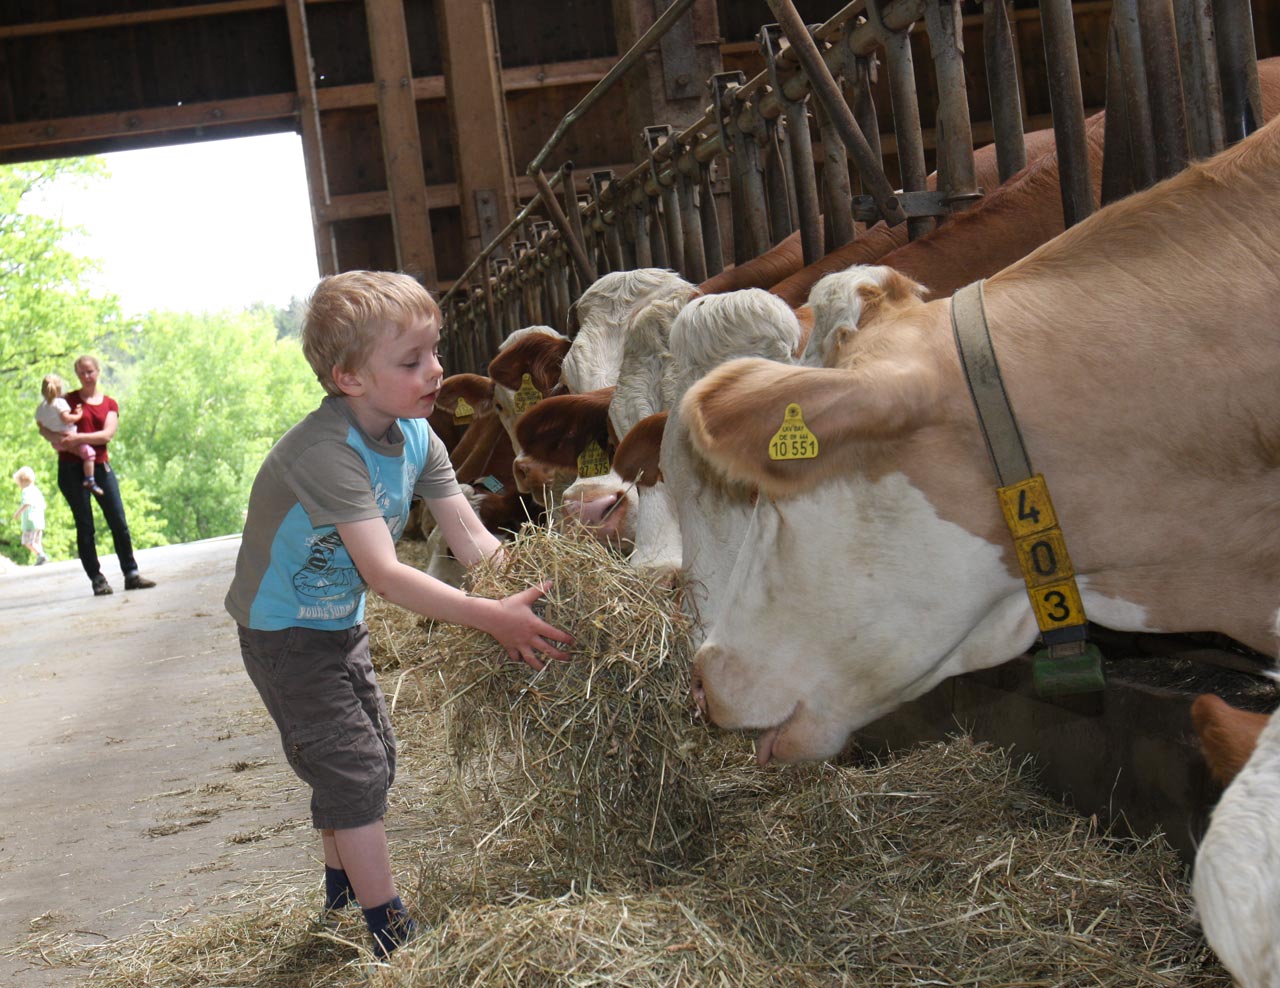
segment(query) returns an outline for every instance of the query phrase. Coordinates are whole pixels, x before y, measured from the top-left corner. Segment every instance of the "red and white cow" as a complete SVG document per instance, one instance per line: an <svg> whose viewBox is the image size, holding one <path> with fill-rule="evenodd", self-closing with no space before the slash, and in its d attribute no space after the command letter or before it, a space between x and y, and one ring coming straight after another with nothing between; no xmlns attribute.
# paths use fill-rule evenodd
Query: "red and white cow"
<svg viewBox="0 0 1280 988"><path fill-rule="evenodd" d="M1280 388L1280 128L1274 122L1224 154L1103 210L986 281L986 314L1006 387L1032 462L1049 483L1089 617L1115 629L1151 631L1215 630L1257 649L1271 648L1280 576ZM846 272L853 320L837 329L829 368L791 368L759 360L731 362L696 384L680 408L697 450L724 478L758 488L760 497L728 588L725 609L695 659L695 691L711 718L725 727L759 730L758 758L792 761L827 757L840 749L849 733L957 673L1002 663L1026 650L1037 636L1036 624L993 489L996 483L955 349L948 299L924 302L919 287L891 269ZM816 459L772 462L768 445L794 404L819 443Z"/></svg>
<svg viewBox="0 0 1280 988"><path fill-rule="evenodd" d="M1258 737L1256 750L1221 797L1197 853L1192 883L1193 896L1204 936L1240 988L1280 988L1280 857L1280 717L1272 716Z"/></svg>

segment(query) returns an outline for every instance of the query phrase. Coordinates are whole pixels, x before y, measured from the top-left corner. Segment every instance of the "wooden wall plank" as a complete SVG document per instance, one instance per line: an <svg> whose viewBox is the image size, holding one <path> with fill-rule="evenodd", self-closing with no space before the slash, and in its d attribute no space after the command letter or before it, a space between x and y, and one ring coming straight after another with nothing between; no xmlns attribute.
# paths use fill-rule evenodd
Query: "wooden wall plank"
<svg viewBox="0 0 1280 988"><path fill-rule="evenodd" d="M443 55L443 66L448 94L448 122L460 202L460 244L463 260L458 272L484 247L482 223L475 205L477 191L487 190L495 206L497 230L505 227L514 214L514 170L492 0L439 0L438 8Z"/></svg>
<svg viewBox="0 0 1280 988"><path fill-rule="evenodd" d="M399 269L432 285L437 275L425 194L425 181L403 7L399 0L366 0L366 11L378 104L378 113L388 189L391 195L393 228Z"/></svg>

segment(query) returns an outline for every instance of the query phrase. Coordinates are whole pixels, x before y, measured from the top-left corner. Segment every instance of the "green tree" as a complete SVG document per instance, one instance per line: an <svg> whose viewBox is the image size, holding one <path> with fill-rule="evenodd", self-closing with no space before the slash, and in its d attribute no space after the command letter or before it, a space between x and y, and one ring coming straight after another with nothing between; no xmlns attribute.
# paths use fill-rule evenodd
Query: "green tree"
<svg viewBox="0 0 1280 988"><path fill-rule="evenodd" d="M106 173L102 158L60 160L0 166L0 450L4 451L5 469L0 481L6 483L20 465L32 466L49 503L47 549L55 559L73 554L74 540L70 515L57 490L53 451L36 430L33 411L40 400L40 380L53 371L69 378L73 388L72 363L79 354L128 345L129 327L122 318L115 298L90 289L87 279L97 265L69 246L76 230L41 211L40 196L55 182L94 182ZM9 524L0 537L0 552L25 563L27 554L20 546L17 526ZM11 503L16 506L17 488L11 485ZM1 516L8 521L12 506Z"/></svg>
<svg viewBox="0 0 1280 988"><path fill-rule="evenodd" d="M116 442L122 482L132 481L154 501L164 522L166 541L184 542L241 531L250 485L267 451L286 430L317 404L322 394L295 338L279 340L272 312L257 308L240 313L201 314L155 313L145 319L135 347L136 360ZM126 497L132 527L136 504Z"/></svg>

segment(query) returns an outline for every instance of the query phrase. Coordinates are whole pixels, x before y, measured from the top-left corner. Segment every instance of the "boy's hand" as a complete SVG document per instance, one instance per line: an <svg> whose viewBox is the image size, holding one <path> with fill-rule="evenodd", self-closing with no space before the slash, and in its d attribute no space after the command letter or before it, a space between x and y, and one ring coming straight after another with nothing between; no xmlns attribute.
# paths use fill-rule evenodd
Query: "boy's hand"
<svg viewBox="0 0 1280 988"><path fill-rule="evenodd" d="M532 587L497 602L499 618L493 626L486 629L506 650L511 659L523 661L537 671L545 665L535 653L540 652L559 660L568 660L568 654L555 646L575 644L574 636L547 623L533 611L532 606L551 586L550 582Z"/></svg>

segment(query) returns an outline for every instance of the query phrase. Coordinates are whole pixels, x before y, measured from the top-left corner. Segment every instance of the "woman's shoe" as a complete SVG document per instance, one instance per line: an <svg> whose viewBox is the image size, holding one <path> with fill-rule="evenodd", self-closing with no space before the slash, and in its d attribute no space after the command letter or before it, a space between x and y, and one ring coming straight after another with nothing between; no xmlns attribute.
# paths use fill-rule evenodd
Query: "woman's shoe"
<svg viewBox="0 0 1280 988"><path fill-rule="evenodd" d="M34 565L38 566L43 565L48 562L48 557L44 554L40 553L42 554L38 554Z"/></svg>
<svg viewBox="0 0 1280 988"><path fill-rule="evenodd" d="M104 575L100 574L92 578L93 595L98 596L110 595L114 592Z"/></svg>
<svg viewBox="0 0 1280 988"><path fill-rule="evenodd" d="M133 574L125 577L124 590L131 590L151 588L156 586L155 582L142 577L138 574Z"/></svg>

